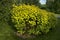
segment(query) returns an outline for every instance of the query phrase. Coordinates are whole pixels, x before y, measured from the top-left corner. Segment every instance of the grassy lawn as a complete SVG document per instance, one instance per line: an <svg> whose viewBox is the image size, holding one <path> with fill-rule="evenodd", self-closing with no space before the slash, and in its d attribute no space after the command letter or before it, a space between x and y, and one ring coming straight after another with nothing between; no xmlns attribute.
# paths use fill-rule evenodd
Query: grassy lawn
<svg viewBox="0 0 60 40"><path fill-rule="evenodd" d="M9 26L7 22L5 22L1 21L0 24L0 40L24 40L22 39L17 37L14 33L14 31L11 26ZM49 33L47 35L39 36L35 38L23 39L26 40L60 40L60 19L58 19L58 24L56 25L56 29L53 30Z"/></svg>
<svg viewBox="0 0 60 40"><path fill-rule="evenodd" d="M5 22L0 22L0 40L18 40L16 36L15 37L14 32L10 26Z"/></svg>

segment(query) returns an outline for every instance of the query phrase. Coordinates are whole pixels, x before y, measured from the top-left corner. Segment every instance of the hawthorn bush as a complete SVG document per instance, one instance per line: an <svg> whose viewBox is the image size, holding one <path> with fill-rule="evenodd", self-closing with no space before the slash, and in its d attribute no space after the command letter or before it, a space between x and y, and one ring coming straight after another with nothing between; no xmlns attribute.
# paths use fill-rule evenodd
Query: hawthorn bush
<svg viewBox="0 0 60 40"><path fill-rule="evenodd" d="M40 34L44 33L44 34L49 32L50 29L55 27L56 21L56 16L55 18L54 13L48 12L45 10L40 9L37 7L33 5L28 5L22 4L24 5L20 5L18 6L14 5L14 7L11 11L11 21L13 22L14 26L17 30L17 32L23 35L24 34L26 34L33 35L31 34L36 35Z"/></svg>

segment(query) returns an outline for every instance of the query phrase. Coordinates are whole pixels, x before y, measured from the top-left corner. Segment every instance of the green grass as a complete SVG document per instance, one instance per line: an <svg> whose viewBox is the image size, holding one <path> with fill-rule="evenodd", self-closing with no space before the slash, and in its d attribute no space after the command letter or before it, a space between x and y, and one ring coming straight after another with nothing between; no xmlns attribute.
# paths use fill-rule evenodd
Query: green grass
<svg viewBox="0 0 60 40"><path fill-rule="evenodd" d="M5 22L1 21L0 24L0 40L17 40L19 39L15 36L14 31L11 27L12 26L9 26L7 22Z"/></svg>
<svg viewBox="0 0 60 40"><path fill-rule="evenodd" d="M11 29L10 30L10 26L9 26L5 23L1 22L0 25L0 40L15 40L15 37L13 37L13 33Z"/></svg>
<svg viewBox="0 0 60 40"><path fill-rule="evenodd" d="M0 40L24 40L22 39L17 37L14 33L14 31L10 25L7 24L9 23L2 21L0 23ZM60 19L58 19L58 24L56 25L56 29L55 29L51 31L47 34L42 36L37 36L36 38L32 38L24 39L25 40L60 40Z"/></svg>

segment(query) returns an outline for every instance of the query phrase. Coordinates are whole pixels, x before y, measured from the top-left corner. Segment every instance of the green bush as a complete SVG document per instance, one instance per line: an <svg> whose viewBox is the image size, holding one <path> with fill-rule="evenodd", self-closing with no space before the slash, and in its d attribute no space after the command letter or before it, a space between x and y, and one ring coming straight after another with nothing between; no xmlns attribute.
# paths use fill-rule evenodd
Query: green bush
<svg viewBox="0 0 60 40"><path fill-rule="evenodd" d="M23 34L27 34L32 35L30 34L36 35L44 33L44 34L49 32L50 29L55 27L56 21L56 16L55 18L54 13L48 12L44 10L40 9L37 7L33 5L28 5L22 4L24 5L16 6L14 4L14 7L11 11L11 20L14 24L14 27L16 27L18 33Z"/></svg>

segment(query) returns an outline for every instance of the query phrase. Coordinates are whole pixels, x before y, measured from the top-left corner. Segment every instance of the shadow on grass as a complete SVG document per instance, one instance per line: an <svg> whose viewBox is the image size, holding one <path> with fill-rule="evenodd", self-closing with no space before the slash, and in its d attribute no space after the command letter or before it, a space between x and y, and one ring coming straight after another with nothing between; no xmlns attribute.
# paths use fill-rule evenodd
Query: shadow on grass
<svg viewBox="0 0 60 40"><path fill-rule="evenodd" d="M11 25L11 27L16 33L17 29L14 27L14 23L10 20L7 22L10 27Z"/></svg>

